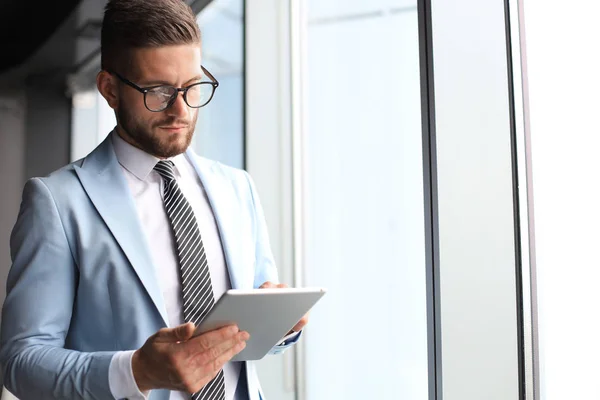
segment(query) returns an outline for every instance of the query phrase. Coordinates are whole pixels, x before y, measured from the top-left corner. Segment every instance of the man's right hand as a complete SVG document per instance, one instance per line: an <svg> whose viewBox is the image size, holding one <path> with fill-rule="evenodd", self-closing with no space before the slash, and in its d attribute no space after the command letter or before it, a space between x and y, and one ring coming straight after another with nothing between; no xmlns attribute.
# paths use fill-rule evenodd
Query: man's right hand
<svg viewBox="0 0 600 400"><path fill-rule="evenodd" d="M163 328L149 338L143 346L133 354L132 363L133 374L138 387L142 392L154 389L166 389L194 393L198 391L214 378L227 362L235 355L244 349L249 336L247 332L240 332L237 326L229 326L193 337L195 327L193 323L188 323L171 329Z"/></svg>

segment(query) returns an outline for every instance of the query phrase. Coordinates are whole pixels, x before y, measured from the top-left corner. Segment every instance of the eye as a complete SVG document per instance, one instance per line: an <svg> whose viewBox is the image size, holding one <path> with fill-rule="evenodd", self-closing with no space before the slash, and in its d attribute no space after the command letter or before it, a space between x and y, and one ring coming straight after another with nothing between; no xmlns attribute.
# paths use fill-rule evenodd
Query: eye
<svg viewBox="0 0 600 400"><path fill-rule="evenodd" d="M170 98L176 90L173 87L169 86L160 86L150 89L149 88L148 94L158 97L166 98Z"/></svg>

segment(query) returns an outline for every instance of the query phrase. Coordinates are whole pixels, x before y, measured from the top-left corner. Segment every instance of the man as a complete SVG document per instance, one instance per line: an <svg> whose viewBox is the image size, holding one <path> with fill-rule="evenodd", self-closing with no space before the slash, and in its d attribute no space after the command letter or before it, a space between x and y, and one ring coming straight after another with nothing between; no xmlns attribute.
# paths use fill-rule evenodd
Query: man
<svg viewBox="0 0 600 400"><path fill-rule="evenodd" d="M106 7L102 29L102 70L97 77L97 87L117 116L117 127L90 155L44 178L34 178L25 185L20 213L11 238L12 265L3 312L0 358L6 387L21 399L101 399L124 398L179 399L260 400L261 394L254 364L229 362L244 347L249 334L231 326L193 337L194 329L227 288L277 287L277 274L269 245L264 218L252 181L246 173L196 156L189 148L199 109L210 101L218 83L201 64L200 33L192 10L181 0L110 0ZM279 353L295 342L307 321L304 317L271 353Z"/></svg>

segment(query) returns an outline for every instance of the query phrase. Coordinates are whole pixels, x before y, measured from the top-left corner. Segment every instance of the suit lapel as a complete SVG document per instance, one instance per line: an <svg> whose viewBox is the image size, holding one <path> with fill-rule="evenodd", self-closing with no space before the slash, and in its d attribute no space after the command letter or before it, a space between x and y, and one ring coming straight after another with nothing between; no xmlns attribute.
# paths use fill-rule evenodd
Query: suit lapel
<svg viewBox="0 0 600 400"><path fill-rule="evenodd" d="M243 259L244 238L238 230L239 206L233 203L237 196L229 180L224 179L223 174L218 171L219 165L218 163L202 159L189 149L186 154L197 172L206 193L218 227L232 288L237 289L252 289L253 280L251 268L244 268Z"/></svg>
<svg viewBox="0 0 600 400"><path fill-rule="evenodd" d="M113 149L111 135L109 135L106 140L86 158L81 167L76 167L75 170L86 192L99 213L128 259L163 319L165 326L168 326L168 319L160 287L147 242L139 220L134 201Z"/></svg>

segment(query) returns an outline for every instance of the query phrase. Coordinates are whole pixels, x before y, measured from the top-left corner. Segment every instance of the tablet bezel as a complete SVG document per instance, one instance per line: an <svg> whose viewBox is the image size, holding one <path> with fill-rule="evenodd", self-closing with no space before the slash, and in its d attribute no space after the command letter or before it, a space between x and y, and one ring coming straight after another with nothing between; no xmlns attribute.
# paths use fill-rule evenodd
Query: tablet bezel
<svg viewBox="0 0 600 400"><path fill-rule="evenodd" d="M194 336L220 328L227 325L236 324L240 329L249 332L250 338L246 344L246 348L236 355L231 361L245 361L262 359L275 346L280 343L282 339L294 326L322 297L326 292L325 288L276 288L243 290L239 289L230 289L221 296L209 314L197 327ZM256 317L262 313L262 317Z"/></svg>

